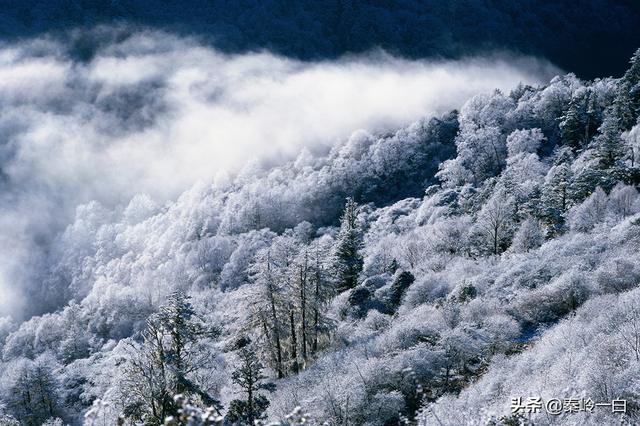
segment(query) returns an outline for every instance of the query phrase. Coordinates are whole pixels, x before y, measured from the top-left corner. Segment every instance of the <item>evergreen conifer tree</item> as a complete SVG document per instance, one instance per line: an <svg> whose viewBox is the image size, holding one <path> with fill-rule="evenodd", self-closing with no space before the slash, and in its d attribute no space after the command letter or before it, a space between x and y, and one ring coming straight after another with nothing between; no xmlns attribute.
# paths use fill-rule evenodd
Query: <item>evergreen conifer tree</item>
<svg viewBox="0 0 640 426"><path fill-rule="evenodd" d="M584 132L585 125L580 100L574 97L570 102L567 110L561 120L559 127L560 127L562 142L568 146L575 150L581 148L585 131Z"/></svg>
<svg viewBox="0 0 640 426"><path fill-rule="evenodd" d="M197 398L206 406L220 407L220 403L199 386L193 379L193 373L198 369L206 366L207 354L199 350L198 344L201 339L215 335L215 331L208 329L197 315L189 301L189 297L181 292L174 292L168 298L168 302L147 320L147 325L144 331L142 344L133 346L135 352L126 367L126 381L124 390L127 394L129 403L125 410L125 415L135 421L141 421L152 426L162 424L167 417L176 415L179 408L173 399L177 395L182 395L190 399Z"/></svg>
<svg viewBox="0 0 640 426"><path fill-rule="evenodd" d="M559 164L554 165L548 172L541 196L541 217L543 222L547 227L549 236L553 236L559 234L562 230L564 226L565 220L564 216L570 205L571 188L572 178L572 172L568 161L560 160ZM561 152L560 156L564 158Z"/></svg>
<svg viewBox="0 0 640 426"><path fill-rule="evenodd" d="M263 366L256 355L251 343L248 339L242 338L239 344L240 348L238 352L239 358L239 365L236 370L232 373L232 381L241 388L244 398L231 401L226 419L233 424L244 425L253 425L255 421L264 419L264 414L269 405L269 401L260 391L266 390L271 392L275 389L274 385L265 381L266 377L263 373Z"/></svg>
<svg viewBox="0 0 640 426"><path fill-rule="evenodd" d="M340 292L353 288L357 285L358 276L362 270L363 264L363 259L360 252L362 245L362 230L357 218L358 211L358 207L356 203L352 198L348 198L345 207L341 220L341 227L336 244L334 264L335 270L337 277L337 289Z"/></svg>
<svg viewBox="0 0 640 426"><path fill-rule="evenodd" d="M624 145L621 136L620 120L614 109L608 109L602 124L599 129L599 135L595 138L594 143L600 169L608 169L616 165L624 156Z"/></svg>
<svg viewBox="0 0 640 426"><path fill-rule="evenodd" d="M630 66L627 70L622 78L622 82L627 85L629 97L631 101L632 108L636 116L640 115L640 48L635 51L635 52L629 62Z"/></svg>

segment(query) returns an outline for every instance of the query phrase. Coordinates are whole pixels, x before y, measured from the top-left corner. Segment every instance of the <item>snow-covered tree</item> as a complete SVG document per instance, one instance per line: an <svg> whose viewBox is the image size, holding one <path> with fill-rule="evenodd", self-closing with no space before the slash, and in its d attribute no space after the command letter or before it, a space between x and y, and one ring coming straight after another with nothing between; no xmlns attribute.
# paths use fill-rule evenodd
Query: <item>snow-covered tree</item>
<svg viewBox="0 0 640 426"><path fill-rule="evenodd" d="M143 421L147 424L162 424L168 416L176 416L178 408L174 400L174 395L182 395L199 399L206 406L219 406L217 400L194 378L197 370L207 367L210 356L205 348L199 345L202 340L215 335L216 331L210 326L204 324L193 308L187 295L177 291L168 297L167 303L148 319L146 328L142 334L142 344L133 344L131 357L125 365L125 380L123 392L129 397L124 412L125 416L135 421Z"/></svg>
<svg viewBox="0 0 640 426"><path fill-rule="evenodd" d="M623 219L640 212L640 195L634 186L630 186L619 183L613 189L610 193L608 199L608 210L617 218Z"/></svg>
<svg viewBox="0 0 640 426"><path fill-rule="evenodd" d="M263 367L256 355L254 349L249 341L245 339L242 341L240 349L238 350L239 364L237 368L232 374L232 381L239 386L244 397L243 399L236 399L231 401L226 415L226 420L232 424L245 425L253 425L255 421L264 419L264 413L270 403L264 394L264 390L273 391L275 387L273 384L265 381L266 377L262 372Z"/></svg>
<svg viewBox="0 0 640 426"><path fill-rule="evenodd" d="M535 129L515 130L507 137L506 142L508 157L513 157L519 154L528 153L536 153L545 139L543 132L540 129L536 128Z"/></svg>
<svg viewBox="0 0 640 426"><path fill-rule="evenodd" d="M624 99L623 102L627 102L627 98L629 103L628 107L625 105L637 119L640 115L640 47L629 61L630 65L621 80L620 89L626 92L621 94ZM630 122L624 124L631 125L635 124L631 119Z"/></svg>
<svg viewBox="0 0 640 426"><path fill-rule="evenodd" d="M250 269L250 277L254 287L254 292L250 307L252 311L251 325L262 334L266 345L267 352L271 355L269 364L275 369L278 378L283 378L286 372L284 347L287 335L286 326L286 303L284 283L278 270L278 266L272 257L271 249L264 249L258 253Z"/></svg>
<svg viewBox="0 0 640 426"><path fill-rule="evenodd" d="M538 248L544 241L544 233L539 224L538 220L532 217L527 217L522 223L514 235L510 249L512 251L518 253L526 252Z"/></svg>
<svg viewBox="0 0 640 426"><path fill-rule="evenodd" d="M630 131L623 134L623 136L628 147L629 153L628 159L631 167L633 168L637 168L639 164L640 160L640 117L638 122Z"/></svg>
<svg viewBox="0 0 640 426"><path fill-rule="evenodd" d="M559 126L563 144L568 146L575 150L580 149L586 141L584 140L587 117L586 116L586 111L584 111L583 99L574 96L571 100L566 111L562 117Z"/></svg>
<svg viewBox="0 0 640 426"><path fill-rule="evenodd" d="M571 205L571 189L573 174L568 162L564 160L550 168L546 176L542 191L541 202L542 206L541 210L542 218L549 231L549 235L556 235L561 232L565 221L565 213Z"/></svg>
<svg viewBox="0 0 640 426"><path fill-rule="evenodd" d="M489 253L497 255L504 251L509 245L513 233L514 217L515 212L513 198L507 198L501 194L497 194L488 201L479 212L476 224L477 229L484 243L488 249Z"/></svg>
<svg viewBox="0 0 640 426"><path fill-rule="evenodd" d="M599 166L605 170L614 166L625 157L625 148L621 136L621 132L620 118L615 114L614 110L609 110L605 115L604 121L599 129L599 135L595 138L594 143L597 157L599 161Z"/></svg>
<svg viewBox="0 0 640 426"><path fill-rule="evenodd" d="M3 401L9 413L26 426L40 426L47 420L61 415L63 407L60 398L60 384L56 376L57 363L51 354L44 354L33 360L24 360L14 363L9 372L11 375L8 389L3 397Z"/></svg>
<svg viewBox="0 0 640 426"><path fill-rule="evenodd" d="M608 199L606 194L602 189L598 187L595 192L591 195L582 203L574 207L569 213L569 222L572 230L582 231L589 231L596 225L605 220L606 216Z"/></svg>
<svg viewBox="0 0 640 426"><path fill-rule="evenodd" d="M340 292L353 288L357 285L359 275L362 270L363 264L362 256L360 252L362 248L362 232L361 225L358 218L358 206L352 198L347 198L341 221L340 231L337 237L334 254L334 269L336 274L337 290Z"/></svg>

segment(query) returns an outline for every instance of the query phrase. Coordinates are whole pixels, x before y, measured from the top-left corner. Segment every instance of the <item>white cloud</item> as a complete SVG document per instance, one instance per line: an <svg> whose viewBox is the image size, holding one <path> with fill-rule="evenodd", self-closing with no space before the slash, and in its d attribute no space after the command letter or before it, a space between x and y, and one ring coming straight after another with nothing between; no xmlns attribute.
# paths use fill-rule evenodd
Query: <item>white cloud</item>
<svg viewBox="0 0 640 426"><path fill-rule="evenodd" d="M141 191L158 198L173 197L199 180L210 180L223 170L233 170L255 157L291 155L306 145L331 145L358 129L378 130L400 126L426 115L437 114L460 106L468 96L497 88L508 90L520 82L535 84L546 80L556 69L534 60L473 59L444 62L408 61L379 54L330 62L303 63L263 53L228 56L194 42L162 33L145 32L101 49L90 63L77 63L64 54L64 46L39 41L0 48L0 137L0 162L6 182L0 188L2 222L14 224L0 232L3 245L0 254L0 277L15 277L16 264L27 260L12 255L11 244L24 247L44 225L61 225L76 204L97 198L107 204L123 202ZM22 285L2 279L0 290ZM29 53L37 45L37 55ZM45 211L33 211L35 205Z"/></svg>

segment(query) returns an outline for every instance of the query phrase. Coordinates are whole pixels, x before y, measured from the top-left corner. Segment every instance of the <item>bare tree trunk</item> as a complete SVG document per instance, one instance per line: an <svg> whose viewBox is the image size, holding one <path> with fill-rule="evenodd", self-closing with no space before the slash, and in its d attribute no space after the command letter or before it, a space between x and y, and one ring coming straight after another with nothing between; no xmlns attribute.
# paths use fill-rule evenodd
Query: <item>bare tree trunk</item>
<svg viewBox="0 0 640 426"><path fill-rule="evenodd" d="M282 359L282 350L277 313L275 305L275 302L272 297L271 304L271 311L273 323L274 324L273 329L276 348L276 367L278 378L283 378Z"/></svg>
<svg viewBox="0 0 640 426"><path fill-rule="evenodd" d="M248 397L247 402L247 406L249 417L249 424L253 426L255 420L254 416L253 401L253 389L254 385L251 370L249 367L249 376L247 382L247 391Z"/></svg>
<svg viewBox="0 0 640 426"><path fill-rule="evenodd" d="M283 378L282 357L282 350L280 334L280 329L278 319L275 297L274 291L273 284L269 276L268 288L270 303L271 313L271 317L273 325L273 330L276 349L276 370L278 378ZM270 272L270 257L267 260L268 264L267 267Z"/></svg>
<svg viewBox="0 0 640 426"><path fill-rule="evenodd" d="M303 367L306 366L307 358L307 325L306 312L307 308L306 299L307 271L307 255L305 252L305 258L304 267L305 268L301 269L300 286L301 312L301 327L302 347Z"/></svg>
<svg viewBox="0 0 640 426"><path fill-rule="evenodd" d="M319 310L317 306L318 305L314 306L314 328L313 326L314 331L312 344L312 348L311 349L313 354L317 353L318 349L318 345L319 323ZM318 292L318 286L316 283L316 296Z"/></svg>
<svg viewBox="0 0 640 426"><path fill-rule="evenodd" d="M290 308L290 315L291 341L291 348L292 366L292 370L294 373L298 373L299 369L297 357L297 342L295 326L294 310L292 305Z"/></svg>

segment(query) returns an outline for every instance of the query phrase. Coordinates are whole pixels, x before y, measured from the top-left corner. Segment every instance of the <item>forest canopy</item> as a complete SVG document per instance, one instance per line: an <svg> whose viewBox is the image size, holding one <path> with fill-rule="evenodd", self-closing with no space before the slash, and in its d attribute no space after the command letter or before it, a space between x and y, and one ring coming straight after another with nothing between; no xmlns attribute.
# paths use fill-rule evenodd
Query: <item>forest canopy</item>
<svg viewBox="0 0 640 426"><path fill-rule="evenodd" d="M193 1L126 0L10 0L0 16L0 426L303 426L428 426L640 425L640 22L640 2L629 0L463 0ZM563 412L550 413L549 401L559 402Z"/></svg>
<svg viewBox="0 0 640 426"><path fill-rule="evenodd" d="M73 222L54 240L41 284L29 296L50 303L48 312L21 322L8 317L0 319L0 419L7 424L41 425L78 424L249 424L255 421L285 419L282 424L394 424L403 420L434 424L518 424L525 418L509 409L512 396L569 397L580 395L602 402L623 398L630 402L622 419L632 424L640 419L638 387L640 196L640 49L622 77L584 81L573 74L561 75L538 87L522 84L508 92L497 90L474 95L458 109L382 133L358 131L322 154L303 151L293 160L269 167L250 165L227 180L199 184L163 205L142 193L114 210L94 200L77 208ZM604 409L564 419L590 425L612 424L619 416ZM537 413L536 424L546 424L544 413Z"/></svg>

